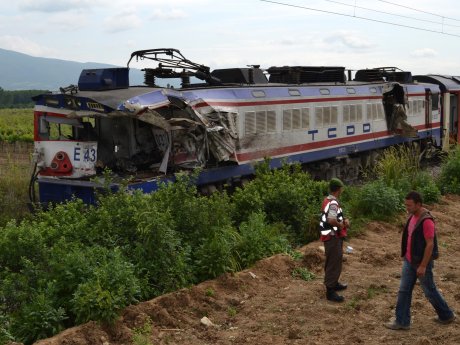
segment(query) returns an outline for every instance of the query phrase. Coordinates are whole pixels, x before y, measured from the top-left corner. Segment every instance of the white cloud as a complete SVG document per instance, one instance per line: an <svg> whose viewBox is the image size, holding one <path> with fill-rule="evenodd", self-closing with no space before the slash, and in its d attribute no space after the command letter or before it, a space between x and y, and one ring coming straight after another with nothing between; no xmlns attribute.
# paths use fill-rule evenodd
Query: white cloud
<svg viewBox="0 0 460 345"><path fill-rule="evenodd" d="M45 47L30 40L26 39L19 36L8 35L0 36L0 46L5 49L23 53L34 56L42 57L46 57L55 56L57 52L52 49Z"/></svg>
<svg viewBox="0 0 460 345"><path fill-rule="evenodd" d="M40 12L62 12L71 11L77 9L87 9L98 5L100 1L98 0L21 0L18 5L18 6L21 11Z"/></svg>
<svg viewBox="0 0 460 345"><path fill-rule="evenodd" d="M182 19L187 17L187 14L183 11L179 9L172 9L168 10L156 9L150 18L154 20L171 20Z"/></svg>
<svg viewBox="0 0 460 345"><path fill-rule="evenodd" d="M420 48L422 49L417 49L413 51L412 51L410 55L414 57L419 57L423 58L428 57L434 57L438 55L437 51L433 50L435 49L427 48Z"/></svg>
<svg viewBox="0 0 460 345"><path fill-rule="evenodd" d="M345 31L340 31L331 35L323 41L331 43L337 42L347 47L354 49L365 49L370 48L375 46L375 44L363 37L358 36L356 33Z"/></svg>
<svg viewBox="0 0 460 345"><path fill-rule="evenodd" d="M105 30L110 33L115 33L129 30L137 28L141 25L142 19L135 14L131 12L124 12L115 15L104 20Z"/></svg>

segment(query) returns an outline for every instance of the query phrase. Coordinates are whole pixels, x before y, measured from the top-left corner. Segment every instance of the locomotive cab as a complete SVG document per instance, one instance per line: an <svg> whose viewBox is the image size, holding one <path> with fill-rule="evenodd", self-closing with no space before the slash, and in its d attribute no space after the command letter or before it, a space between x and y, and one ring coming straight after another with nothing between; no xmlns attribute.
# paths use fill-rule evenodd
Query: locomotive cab
<svg viewBox="0 0 460 345"><path fill-rule="evenodd" d="M41 176L56 176L72 178L79 178L93 176L96 172L95 168L97 160L97 135L94 127L95 119L88 119L68 118L59 114L53 114L35 111L35 152L34 156Z"/></svg>

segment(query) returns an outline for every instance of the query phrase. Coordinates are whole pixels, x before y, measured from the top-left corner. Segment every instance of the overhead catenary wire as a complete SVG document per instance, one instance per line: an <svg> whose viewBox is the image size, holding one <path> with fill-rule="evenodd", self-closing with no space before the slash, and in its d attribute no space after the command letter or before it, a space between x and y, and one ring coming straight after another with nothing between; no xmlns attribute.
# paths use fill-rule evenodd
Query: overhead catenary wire
<svg viewBox="0 0 460 345"><path fill-rule="evenodd" d="M417 21L430 23L445 26L456 27L460 27L460 25L448 24L441 22L432 20L417 18L405 15L378 10L366 7L358 6L355 4L349 4L338 1L330 0L322 0L324 1L341 5L360 9L388 15L409 19ZM444 18L446 17L441 17Z"/></svg>
<svg viewBox="0 0 460 345"><path fill-rule="evenodd" d="M377 1L389 4L400 7L427 14L439 17L443 19L447 19L460 22L460 19L453 18L441 15L426 11L417 9L415 8L399 4L384 0L375 0Z"/></svg>
<svg viewBox="0 0 460 345"><path fill-rule="evenodd" d="M342 13L315 8L287 3L278 1L266 0L258 0L261 2L270 3L283 6L301 9L330 14L359 19L378 23L395 26L408 28L422 31L429 32L451 36L456 37L460 37L460 34L446 33L448 32L434 30L408 25L391 22L370 18Z"/></svg>

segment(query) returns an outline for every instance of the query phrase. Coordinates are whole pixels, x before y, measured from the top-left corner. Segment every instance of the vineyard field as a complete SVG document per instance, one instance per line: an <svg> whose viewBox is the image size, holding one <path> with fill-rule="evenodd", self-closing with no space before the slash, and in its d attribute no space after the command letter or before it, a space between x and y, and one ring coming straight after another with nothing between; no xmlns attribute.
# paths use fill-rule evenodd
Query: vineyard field
<svg viewBox="0 0 460 345"><path fill-rule="evenodd" d="M0 142L33 142L33 109L0 109Z"/></svg>

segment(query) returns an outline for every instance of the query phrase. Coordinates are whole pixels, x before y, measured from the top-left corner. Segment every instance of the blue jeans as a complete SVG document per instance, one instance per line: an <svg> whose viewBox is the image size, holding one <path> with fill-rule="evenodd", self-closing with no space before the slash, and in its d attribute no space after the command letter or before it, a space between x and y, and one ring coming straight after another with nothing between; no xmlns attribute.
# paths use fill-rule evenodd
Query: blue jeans
<svg viewBox="0 0 460 345"><path fill-rule="evenodd" d="M400 285L396 308L396 322L403 326L410 326L410 311L412 296L412 292L417 279L416 270L406 259L404 259ZM431 260L426 269L425 275L419 278L420 284L425 295L434 308L441 320L447 320L453 316L453 311L448 306L443 297L437 289L434 282L432 270L433 266L433 261Z"/></svg>

